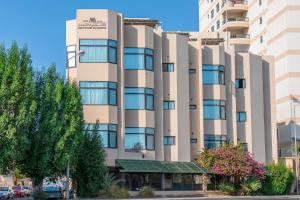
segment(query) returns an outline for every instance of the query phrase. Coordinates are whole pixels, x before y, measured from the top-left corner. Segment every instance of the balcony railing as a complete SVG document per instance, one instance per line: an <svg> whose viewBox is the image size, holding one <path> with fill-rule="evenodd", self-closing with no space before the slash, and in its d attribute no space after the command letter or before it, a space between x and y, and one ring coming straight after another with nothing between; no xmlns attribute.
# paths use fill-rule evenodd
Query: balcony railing
<svg viewBox="0 0 300 200"><path fill-rule="evenodd" d="M234 6L232 5L236 4L240 4L247 5L248 3L248 1L246 0L231 0L233 1L227 0L223 0L222 5L221 3L221 8L222 8L226 5Z"/></svg>
<svg viewBox="0 0 300 200"><path fill-rule="evenodd" d="M249 18L247 17L241 17L235 18L229 17L227 20L227 22L249 22ZM226 22L226 19L223 20L223 26Z"/></svg>
<svg viewBox="0 0 300 200"><path fill-rule="evenodd" d="M250 39L250 35L248 34L239 34L231 33L230 38L232 39L241 38Z"/></svg>

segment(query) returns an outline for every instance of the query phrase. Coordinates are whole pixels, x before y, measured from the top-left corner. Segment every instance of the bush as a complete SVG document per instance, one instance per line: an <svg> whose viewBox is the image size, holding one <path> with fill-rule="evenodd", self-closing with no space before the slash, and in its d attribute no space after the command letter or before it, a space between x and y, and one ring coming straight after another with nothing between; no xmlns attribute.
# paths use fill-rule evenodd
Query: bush
<svg viewBox="0 0 300 200"><path fill-rule="evenodd" d="M287 194L290 192L292 184L294 177L294 175L291 169L287 168L282 162L277 163L279 164L273 164L269 165L266 167L267 173L265 181L264 181L262 190L263 194L270 195L282 195Z"/></svg>
<svg viewBox="0 0 300 200"><path fill-rule="evenodd" d="M219 186L220 191L225 194L228 195L234 195L236 192L236 188L234 184L228 183L221 183Z"/></svg>
<svg viewBox="0 0 300 200"><path fill-rule="evenodd" d="M32 195L33 199L36 200L47 200L48 195L44 192L41 190L36 189L36 191L35 189Z"/></svg>
<svg viewBox="0 0 300 200"><path fill-rule="evenodd" d="M120 198L129 198L130 196L130 195L127 189L125 188L120 188L119 186L115 185L111 186L111 187L109 191L108 197L117 199Z"/></svg>
<svg viewBox="0 0 300 200"><path fill-rule="evenodd" d="M262 184L261 181L254 177L252 177L248 179L241 184L241 188L240 191L241 195L247 196L257 194L258 191L262 188Z"/></svg>
<svg viewBox="0 0 300 200"><path fill-rule="evenodd" d="M140 190L138 196L142 198L150 198L155 196L153 189L149 186L145 186L141 189L143 190Z"/></svg>

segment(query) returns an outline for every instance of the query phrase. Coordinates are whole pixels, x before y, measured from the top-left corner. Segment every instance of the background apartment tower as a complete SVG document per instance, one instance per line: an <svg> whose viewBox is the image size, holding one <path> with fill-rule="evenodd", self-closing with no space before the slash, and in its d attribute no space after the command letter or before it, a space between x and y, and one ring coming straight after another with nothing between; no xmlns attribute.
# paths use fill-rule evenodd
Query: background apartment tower
<svg viewBox="0 0 300 200"><path fill-rule="evenodd" d="M291 123L295 120L293 114L295 108L296 122L299 122L300 112L300 108L294 105L299 104L300 90L298 86L300 84L300 80L298 63L300 62L300 24L298 20L300 16L300 1L296 0L225 0L199 0L199 8L200 30L206 32L228 32L225 37L228 41L228 45L235 45L237 51L248 51L262 55L270 55L274 56L275 73L276 105L277 121L279 128L279 135L280 155L292 155L287 152L290 147L293 134Z"/></svg>

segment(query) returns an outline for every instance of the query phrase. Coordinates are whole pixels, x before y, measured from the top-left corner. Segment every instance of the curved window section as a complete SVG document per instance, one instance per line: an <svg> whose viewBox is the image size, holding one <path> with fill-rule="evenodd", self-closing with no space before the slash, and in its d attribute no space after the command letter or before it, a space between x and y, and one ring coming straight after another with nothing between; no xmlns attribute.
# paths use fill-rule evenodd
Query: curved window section
<svg viewBox="0 0 300 200"><path fill-rule="evenodd" d="M154 67L154 60L153 56L154 54L152 49L146 48L125 48L124 51L125 55L124 59L125 67L126 70L144 70L153 71Z"/></svg>
<svg viewBox="0 0 300 200"><path fill-rule="evenodd" d="M154 150L155 148L154 132L154 128L125 128L125 149L128 150Z"/></svg>
<svg viewBox="0 0 300 200"><path fill-rule="evenodd" d="M113 82L80 82L80 92L82 99L83 106L84 105L117 105L117 83Z"/></svg>
<svg viewBox="0 0 300 200"><path fill-rule="evenodd" d="M96 131L97 133L101 138L103 145L104 148L117 148L117 125L113 124L96 124L98 125L92 124L85 124L85 131L88 133L93 133L93 131Z"/></svg>
<svg viewBox="0 0 300 200"><path fill-rule="evenodd" d="M204 134L204 145L205 149L209 149L218 147L223 145L226 144L227 140L227 139L226 135L216 135Z"/></svg>
<svg viewBox="0 0 300 200"><path fill-rule="evenodd" d="M111 63L116 64L117 62L117 41L112 40L100 39L80 39L79 44L80 42L80 48L79 46L80 51L83 51L84 53L81 57L80 55L79 61L82 63Z"/></svg>
<svg viewBox="0 0 300 200"><path fill-rule="evenodd" d="M224 100L205 100L203 101L204 109L204 119L207 120L226 120L226 104Z"/></svg>
<svg viewBox="0 0 300 200"><path fill-rule="evenodd" d="M217 84L224 85L225 83L225 76L224 78L225 71L224 66L220 65L208 65L204 64L202 67L203 76L202 74L203 80L203 84L206 85L212 85Z"/></svg>
<svg viewBox="0 0 300 200"><path fill-rule="evenodd" d="M154 108L154 90L151 88L125 88L125 109L130 110L153 110Z"/></svg>

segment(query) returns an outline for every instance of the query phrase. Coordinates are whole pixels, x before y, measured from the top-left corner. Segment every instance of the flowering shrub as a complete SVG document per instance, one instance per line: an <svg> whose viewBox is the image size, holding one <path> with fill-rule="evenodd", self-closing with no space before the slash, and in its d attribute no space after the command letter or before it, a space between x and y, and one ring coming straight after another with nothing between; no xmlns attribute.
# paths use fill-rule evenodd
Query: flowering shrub
<svg viewBox="0 0 300 200"><path fill-rule="evenodd" d="M254 176L260 179L265 179L265 171L263 165L254 160L252 156L249 152L244 151L241 145L237 145L227 144L229 145L222 146L217 148L206 150L201 153L196 160L197 163L206 168L210 170L213 170L216 174L220 175L236 177L243 179L248 179L246 178Z"/></svg>

